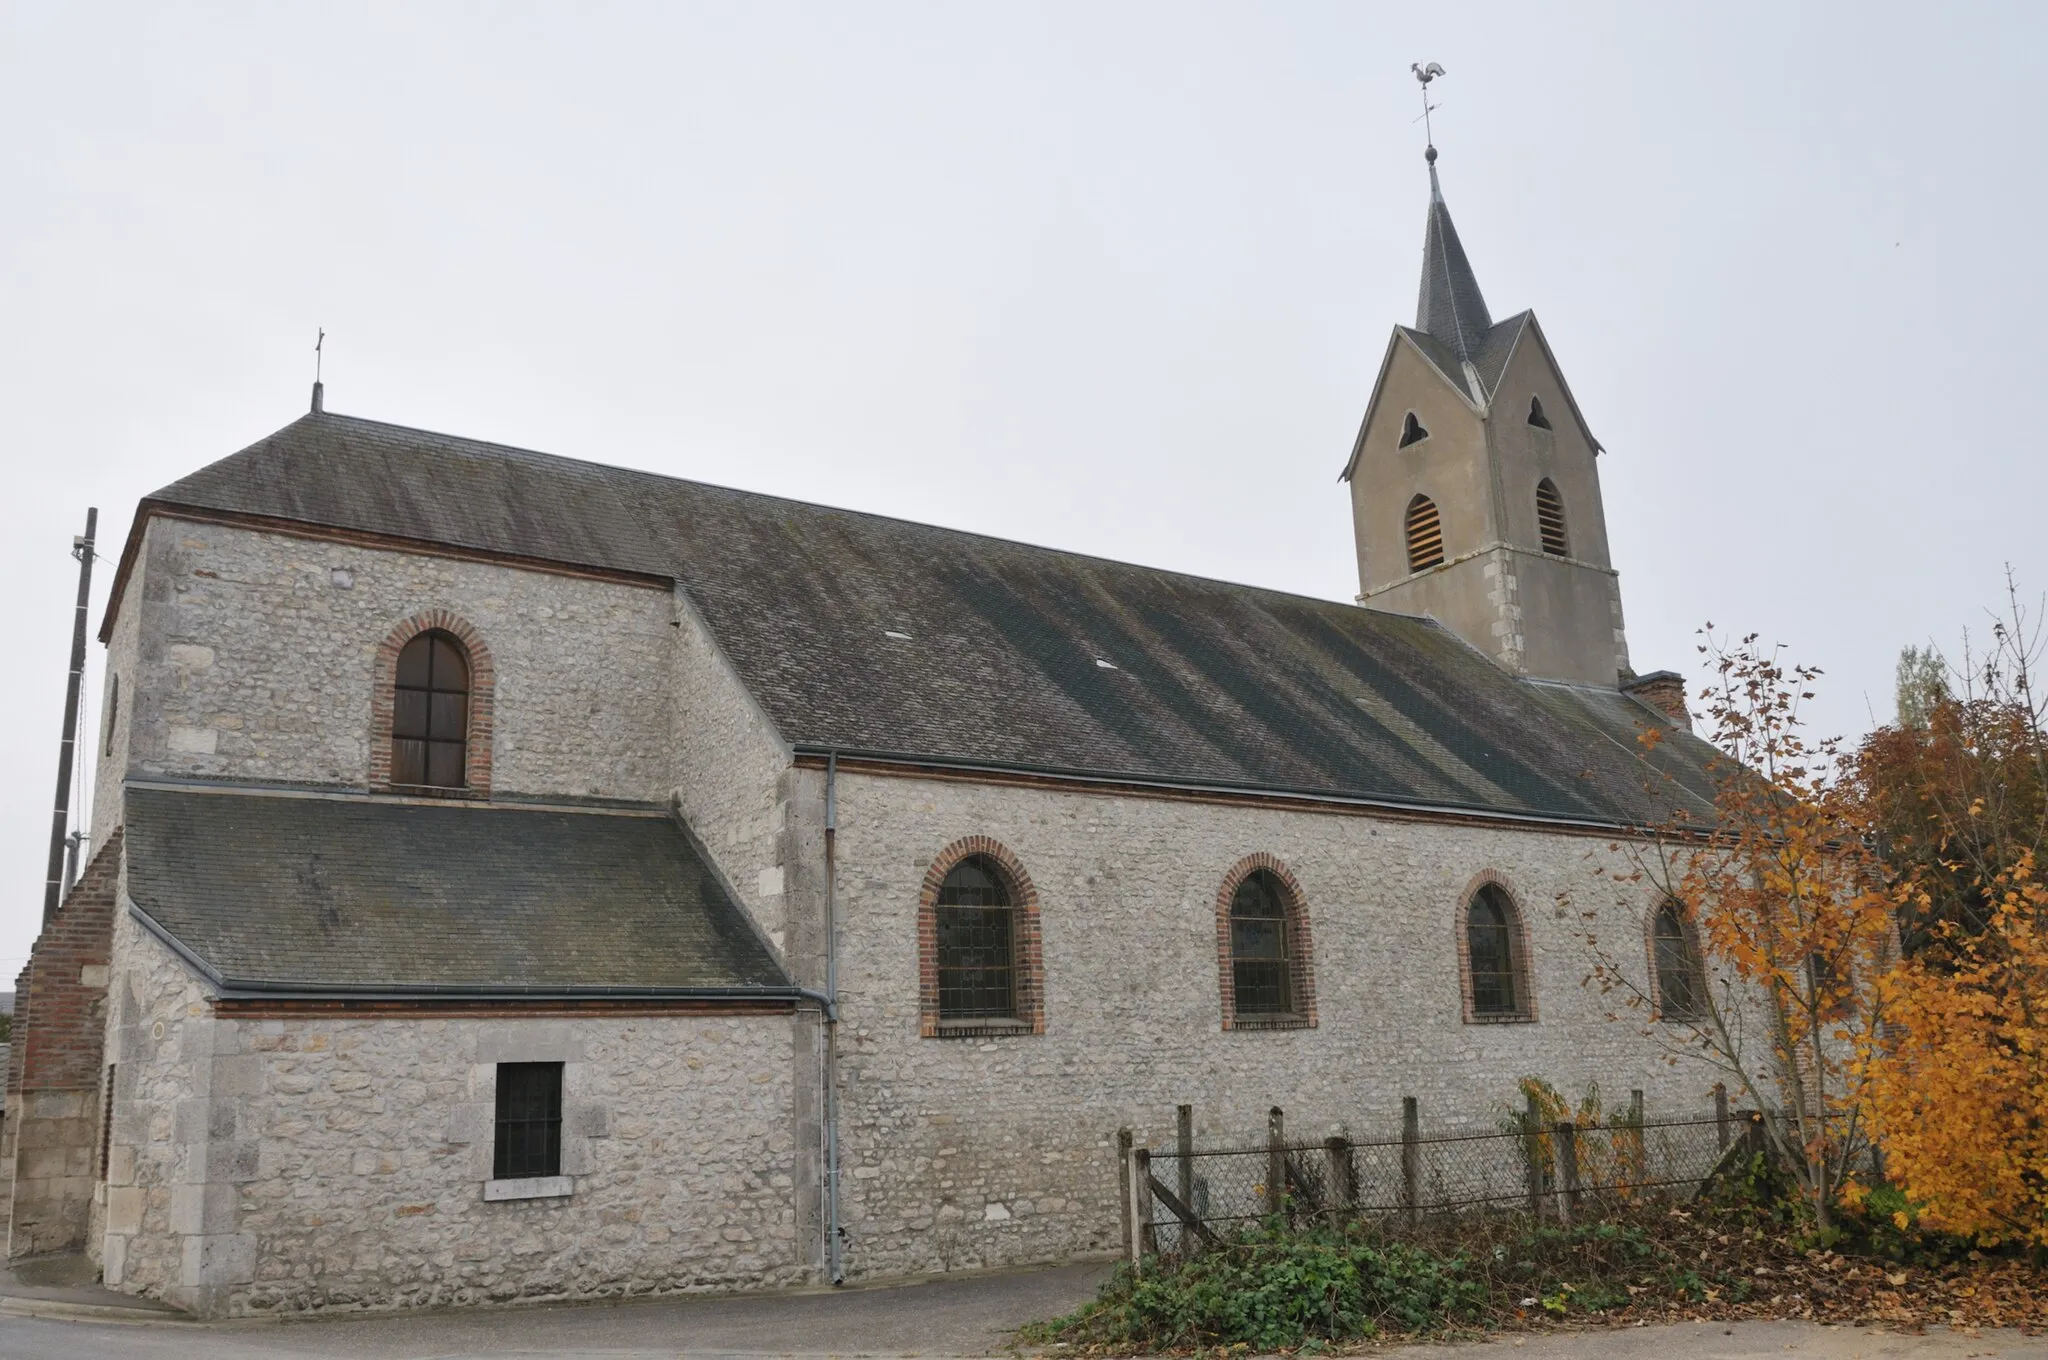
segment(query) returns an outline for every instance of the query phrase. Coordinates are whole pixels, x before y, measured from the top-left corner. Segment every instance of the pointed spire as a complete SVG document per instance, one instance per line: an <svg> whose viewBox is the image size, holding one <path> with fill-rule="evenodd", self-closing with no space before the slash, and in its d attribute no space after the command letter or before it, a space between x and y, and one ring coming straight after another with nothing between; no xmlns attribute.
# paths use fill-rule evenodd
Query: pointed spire
<svg viewBox="0 0 2048 1360"><path fill-rule="evenodd" d="M1449 345L1461 359L1471 360L1491 323L1490 315L1441 193L1436 167L1437 152L1432 144L1425 152L1431 188L1416 328Z"/></svg>

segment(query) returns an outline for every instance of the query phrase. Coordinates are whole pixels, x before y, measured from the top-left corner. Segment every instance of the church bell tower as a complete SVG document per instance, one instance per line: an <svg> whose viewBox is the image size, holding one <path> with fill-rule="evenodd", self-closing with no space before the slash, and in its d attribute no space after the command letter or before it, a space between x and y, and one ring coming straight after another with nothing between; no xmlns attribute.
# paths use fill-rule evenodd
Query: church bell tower
<svg viewBox="0 0 2048 1360"><path fill-rule="evenodd" d="M1531 678L1616 688L1630 680L1617 574L1610 561L1597 465L1601 446L1587 426L1532 311L1493 321L1441 193L1433 144L1427 151L1430 193L1416 324L1395 327L1344 476L1351 489L1363 606L1435 618L1511 673Z"/></svg>

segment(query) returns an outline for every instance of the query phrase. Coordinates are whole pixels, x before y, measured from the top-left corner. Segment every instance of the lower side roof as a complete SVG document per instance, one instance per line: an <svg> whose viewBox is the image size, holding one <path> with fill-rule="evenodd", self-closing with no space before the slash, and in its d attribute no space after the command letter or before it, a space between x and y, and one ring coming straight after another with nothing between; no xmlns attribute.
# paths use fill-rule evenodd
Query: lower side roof
<svg viewBox="0 0 2048 1360"><path fill-rule="evenodd" d="M790 996L792 982L685 828L665 813L427 803L388 798L141 785L125 789L127 888L133 907L223 988L289 993L326 991L687 993Z"/></svg>

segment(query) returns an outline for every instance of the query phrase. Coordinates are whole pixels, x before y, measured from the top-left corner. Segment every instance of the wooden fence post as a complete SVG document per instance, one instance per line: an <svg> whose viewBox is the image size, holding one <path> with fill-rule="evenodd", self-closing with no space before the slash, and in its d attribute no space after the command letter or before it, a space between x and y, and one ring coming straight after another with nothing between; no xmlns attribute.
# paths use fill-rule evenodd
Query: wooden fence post
<svg viewBox="0 0 2048 1360"><path fill-rule="evenodd" d="M1731 1117L1726 1084L1717 1082L1714 1088L1714 1097L1718 1144L1719 1149L1725 1152L1732 1140Z"/></svg>
<svg viewBox="0 0 2048 1360"><path fill-rule="evenodd" d="M1624 1198L1631 1196L1650 1178L1647 1157L1647 1142L1643 1126L1645 1119L1645 1102L1643 1089L1632 1089L1628 1114L1628 1131L1626 1137L1628 1152L1626 1171L1628 1183L1624 1188Z"/></svg>
<svg viewBox="0 0 2048 1360"><path fill-rule="evenodd" d="M1150 1150L1145 1148L1135 1148L1133 1154L1133 1184L1132 1207L1135 1231L1134 1265L1142 1265L1143 1256L1157 1252L1156 1234L1153 1227L1153 1198L1151 1186Z"/></svg>
<svg viewBox="0 0 2048 1360"><path fill-rule="evenodd" d="M1422 1178L1418 1103L1416 1097L1403 1097L1402 1153L1403 1203L1410 1228L1418 1226L1421 1213L1421 1188Z"/></svg>
<svg viewBox="0 0 2048 1360"><path fill-rule="evenodd" d="M1357 1192L1356 1171L1350 1140L1346 1137L1334 1135L1326 1138L1325 1145L1331 1190L1333 1221L1348 1222L1355 1216L1357 1207Z"/></svg>
<svg viewBox="0 0 2048 1360"><path fill-rule="evenodd" d="M1275 1106L1269 1110L1267 1187L1267 1211L1269 1215L1284 1214L1286 1210L1286 1161L1284 1127L1284 1113L1281 1107Z"/></svg>
<svg viewBox="0 0 2048 1360"><path fill-rule="evenodd" d="M1133 1194L1132 1166L1133 1132L1127 1127L1119 1130L1117 1137L1120 1190L1119 1194L1121 1226L1126 1251L1136 1262L1136 1250L1133 1232L1132 1200Z"/></svg>
<svg viewBox="0 0 2048 1360"><path fill-rule="evenodd" d="M1194 1208L1194 1174L1192 1162L1194 1143L1192 1104L1179 1104L1177 1108L1177 1138L1178 1172L1176 1184L1178 1194L1183 1206Z"/></svg>
<svg viewBox="0 0 2048 1360"><path fill-rule="evenodd" d="M1526 1099L1526 1107L1522 1117L1529 1212L1535 1220L1541 1222L1543 1196L1545 1187L1544 1138L1538 1101L1535 1094L1529 1093Z"/></svg>
<svg viewBox="0 0 2048 1360"><path fill-rule="evenodd" d="M1580 1207L1579 1169L1576 1126L1570 1121L1559 1121L1556 1125L1559 1193L1558 1198L1560 1220L1568 1225L1575 1221Z"/></svg>

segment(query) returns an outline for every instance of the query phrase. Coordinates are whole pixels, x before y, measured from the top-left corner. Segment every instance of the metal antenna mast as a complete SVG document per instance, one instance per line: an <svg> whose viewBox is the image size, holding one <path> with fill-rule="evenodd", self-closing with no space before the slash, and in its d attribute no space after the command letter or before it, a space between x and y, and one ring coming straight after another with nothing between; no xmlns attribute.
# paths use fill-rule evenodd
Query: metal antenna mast
<svg viewBox="0 0 2048 1360"><path fill-rule="evenodd" d="M72 553L81 562L53 819L43 919L47 923L60 909L66 857L66 825L77 742L77 726L85 659L86 631L97 516L96 508L89 508L84 536L75 539Z"/></svg>

